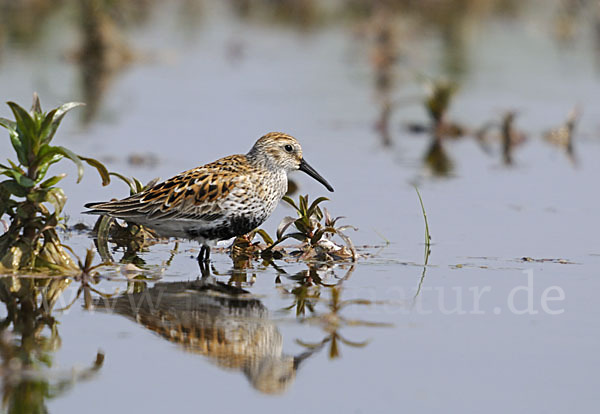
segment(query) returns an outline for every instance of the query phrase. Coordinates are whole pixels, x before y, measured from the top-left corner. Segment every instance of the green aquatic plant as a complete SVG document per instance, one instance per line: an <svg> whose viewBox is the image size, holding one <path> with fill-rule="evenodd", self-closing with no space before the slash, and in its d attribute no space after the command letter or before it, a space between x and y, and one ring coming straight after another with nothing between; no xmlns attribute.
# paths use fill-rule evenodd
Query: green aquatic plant
<svg viewBox="0 0 600 414"><path fill-rule="evenodd" d="M343 232L348 229L357 229L350 225L337 226L337 221L344 217L332 218L326 209L321 210L319 204L329 199L321 196L309 204L309 197L300 195L297 203L289 197L282 197L284 201L295 209L298 215L296 218L288 216L283 219L277 229L277 240L263 251L263 256L270 254L273 247L290 238L301 242L300 250L296 251L296 255L304 259L313 258L320 261L343 260L356 260L357 254L351 239ZM337 243L332 240L335 235L343 241L344 245ZM293 230L288 232L289 228Z"/></svg>
<svg viewBox="0 0 600 414"><path fill-rule="evenodd" d="M56 184L67 175L59 174L47 178L48 168L64 159L68 159L76 164L78 171L77 183L82 179L85 162L99 171L104 186L110 182L109 173L102 163L94 159L78 155L64 146L52 145L53 138L66 113L83 104L74 102L64 104L47 112L42 111L38 95L34 93L33 104L29 112L14 102L7 102L16 120L0 118L0 125L8 130L11 143L16 155L16 161L7 159L8 165L0 164L0 174L8 178L0 183L0 217L7 215L11 222L7 230L0 238L0 270L9 270L41 268L63 271L77 270L77 266L61 245L56 229L61 219L61 214L67 199L64 191Z"/></svg>
<svg viewBox="0 0 600 414"><path fill-rule="evenodd" d="M425 93L421 100L424 108L429 118L429 123L410 122L407 125L408 130L413 133L427 133L431 134L434 143L442 138L458 138L463 137L469 133L468 128L461 124L448 120L447 113L458 89L458 85L455 81L444 78L431 78L424 76L419 76L424 88ZM429 152L435 151L437 148L434 144Z"/></svg>
<svg viewBox="0 0 600 414"><path fill-rule="evenodd" d="M425 224L425 252L424 259L426 263L431 251L430 247L431 245L431 237L428 223L427 216L422 198L419 191L415 185L415 190L417 194L421 208Z"/></svg>
<svg viewBox="0 0 600 414"><path fill-rule="evenodd" d="M419 191L415 185L415 190L417 194L421 208L425 224L425 244L424 258L423 271L420 278L413 300L413 306L420 292L425 278L428 262L431 252L431 237L426 212L422 198Z"/></svg>
<svg viewBox="0 0 600 414"><path fill-rule="evenodd" d="M427 111L435 126L443 123L446 113L455 94L458 89L456 83L445 79L431 79L426 81L426 96L424 100L424 104Z"/></svg>

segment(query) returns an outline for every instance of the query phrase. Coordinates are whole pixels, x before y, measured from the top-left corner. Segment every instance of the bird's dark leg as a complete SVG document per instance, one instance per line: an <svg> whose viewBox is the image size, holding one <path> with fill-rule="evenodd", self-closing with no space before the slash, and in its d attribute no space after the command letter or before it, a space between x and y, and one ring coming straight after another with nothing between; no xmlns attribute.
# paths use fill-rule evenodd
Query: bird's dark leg
<svg viewBox="0 0 600 414"><path fill-rule="evenodd" d="M209 277L210 276L210 272L209 263L204 261L198 260L198 264L201 272L202 278L203 279L205 279Z"/></svg>
<svg viewBox="0 0 600 414"><path fill-rule="evenodd" d="M198 262L209 262L210 258L210 247L205 245L202 245L198 256L197 258Z"/></svg>
<svg viewBox="0 0 600 414"><path fill-rule="evenodd" d="M205 245L202 245L197 259L201 272L203 278L210 276L209 262L210 256L210 247Z"/></svg>

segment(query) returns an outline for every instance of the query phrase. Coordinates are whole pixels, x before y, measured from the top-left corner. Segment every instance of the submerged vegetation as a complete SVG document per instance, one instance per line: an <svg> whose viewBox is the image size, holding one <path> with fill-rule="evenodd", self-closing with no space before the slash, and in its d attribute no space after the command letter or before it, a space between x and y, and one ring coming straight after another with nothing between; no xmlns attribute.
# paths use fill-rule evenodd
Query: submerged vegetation
<svg viewBox="0 0 600 414"><path fill-rule="evenodd" d="M447 116L448 111L453 98L458 90L458 86L455 82L445 79L425 79L426 94L424 101L425 108L431 121L431 127L428 127L433 136L440 138L445 136L456 137L464 134L464 127L452 122L448 121Z"/></svg>

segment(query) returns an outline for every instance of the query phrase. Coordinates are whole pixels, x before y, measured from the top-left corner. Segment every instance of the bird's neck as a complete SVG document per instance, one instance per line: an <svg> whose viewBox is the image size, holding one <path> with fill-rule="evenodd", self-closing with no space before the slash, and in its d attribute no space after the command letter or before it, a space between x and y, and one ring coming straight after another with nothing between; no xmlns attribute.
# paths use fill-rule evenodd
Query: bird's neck
<svg viewBox="0 0 600 414"><path fill-rule="evenodd" d="M270 157L266 156L263 152L257 151L253 148L246 155L248 162L253 166L258 169L264 170L274 174L282 173L281 167L277 166Z"/></svg>

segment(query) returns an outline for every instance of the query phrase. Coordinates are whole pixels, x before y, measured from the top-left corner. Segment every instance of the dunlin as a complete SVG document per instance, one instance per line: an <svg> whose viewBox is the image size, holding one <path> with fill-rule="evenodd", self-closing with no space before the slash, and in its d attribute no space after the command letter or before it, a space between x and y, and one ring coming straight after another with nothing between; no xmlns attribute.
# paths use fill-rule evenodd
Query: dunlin
<svg viewBox="0 0 600 414"><path fill-rule="evenodd" d="M261 225L272 213L287 190L287 173L297 170L303 171L324 185L329 191L334 192L332 186L304 160L301 147L296 139L284 133L273 132L265 135L258 140L247 154L227 156L211 163L181 173L142 192L121 200L86 204L88 214L106 215L152 228L161 236L193 239L202 244L198 260L204 262L209 260L211 247L218 241L246 234Z"/></svg>

